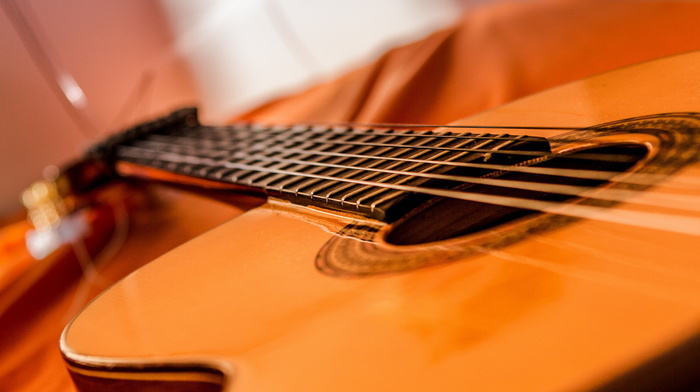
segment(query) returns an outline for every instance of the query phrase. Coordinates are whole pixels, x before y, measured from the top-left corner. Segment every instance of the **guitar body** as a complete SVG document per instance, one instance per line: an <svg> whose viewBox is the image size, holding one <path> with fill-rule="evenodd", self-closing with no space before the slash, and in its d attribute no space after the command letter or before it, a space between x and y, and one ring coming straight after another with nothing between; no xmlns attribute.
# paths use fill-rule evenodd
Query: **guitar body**
<svg viewBox="0 0 700 392"><path fill-rule="evenodd" d="M470 236L421 245L392 246L375 239L384 253L409 262L430 254L430 263L410 269L357 274L327 268L331 258L364 258L362 250L373 243L346 234L350 224L361 228L365 218L272 200L155 260L116 284L91 303L66 329L60 345L74 379L80 390L210 390L243 391L427 391L582 390L603 387L622 390L669 387L668 379L685 386L698 370L696 337L700 326L700 269L697 234L587 219L531 233L512 243L461 254L459 249L474 242ZM567 85L462 121L460 124L587 127L611 121L657 113L698 111L700 107L700 52L631 67ZM666 213L659 207L639 207L620 202L609 210ZM694 163L676 170L674 177L700 177L700 165ZM700 196L697 188L677 191L661 183L650 190ZM554 137L562 130L526 130L529 135ZM332 244L354 241L357 252L344 252ZM519 225L514 221L495 230L497 235ZM699 211L684 211L685 217L700 218ZM678 361L670 368L654 358ZM634 370L646 365L643 375Z"/></svg>

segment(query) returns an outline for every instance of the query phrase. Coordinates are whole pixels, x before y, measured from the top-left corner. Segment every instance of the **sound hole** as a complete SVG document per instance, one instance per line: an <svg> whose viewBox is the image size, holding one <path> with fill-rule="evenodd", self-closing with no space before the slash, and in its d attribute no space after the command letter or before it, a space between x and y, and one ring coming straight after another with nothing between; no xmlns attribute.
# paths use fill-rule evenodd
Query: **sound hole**
<svg viewBox="0 0 700 392"><path fill-rule="evenodd" d="M388 243L396 245L413 245L449 239L490 229L529 215L537 213L537 211L500 206L491 204L444 198L433 198L395 222L385 239ZM630 144L592 148L554 157L529 166L564 169L580 169L611 172L624 172L633 166L648 154L646 146ZM541 191L526 190L488 185L468 184L455 188L462 191L491 195L498 195L531 200L538 200L565 203L581 198L574 195L565 195ZM601 187L608 181L561 176L515 172L506 172L493 177L504 180L523 181L544 186L551 184L569 185L585 187Z"/></svg>

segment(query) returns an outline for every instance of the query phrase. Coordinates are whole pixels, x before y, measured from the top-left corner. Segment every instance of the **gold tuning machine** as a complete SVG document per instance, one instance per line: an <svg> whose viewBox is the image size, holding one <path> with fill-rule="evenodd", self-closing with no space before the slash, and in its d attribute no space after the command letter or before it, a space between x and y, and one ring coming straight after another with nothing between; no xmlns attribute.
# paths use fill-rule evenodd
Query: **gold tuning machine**
<svg viewBox="0 0 700 392"><path fill-rule="evenodd" d="M70 212L68 204L60 192L58 182L61 176L54 176L54 178L48 178L33 183L21 194L21 200L28 212L28 218L36 230L42 231L54 229L60 225L62 218Z"/></svg>
<svg viewBox="0 0 700 392"><path fill-rule="evenodd" d="M27 248L35 258L40 259L53 252L58 246L76 240L86 233L88 229L84 214L78 213L83 207L91 203L91 192L98 189L110 179L109 173L103 163L90 160L82 160L61 170L55 167L49 167L44 172L45 179L33 183L21 194L21 200L28 213L28 219L35 228L26 234Z"/></svg>

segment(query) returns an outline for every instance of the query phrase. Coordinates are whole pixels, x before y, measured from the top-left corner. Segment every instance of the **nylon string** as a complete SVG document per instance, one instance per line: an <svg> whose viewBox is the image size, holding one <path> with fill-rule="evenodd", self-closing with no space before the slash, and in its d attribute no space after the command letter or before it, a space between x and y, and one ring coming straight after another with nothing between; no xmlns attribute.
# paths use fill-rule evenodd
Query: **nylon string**
<svg viewBox="0 0 700 392"><path fill-rule="evenodd" d="M421 187L356 179L350 179L333 176L256 166L208 158L195 157L173 153L160 153L157 158L166 162L211 166L218 166L227 168L303 177L342 182L350 182L356 184L382 188L483 203L569 216L579 218L617 223L685 234L700 236L700 218L641 211L633 211L566 203L536 200L494 195L488 195L470 192ZM143 150L125 146L120 152L120 156L140 159L144 159Z"/></svg>

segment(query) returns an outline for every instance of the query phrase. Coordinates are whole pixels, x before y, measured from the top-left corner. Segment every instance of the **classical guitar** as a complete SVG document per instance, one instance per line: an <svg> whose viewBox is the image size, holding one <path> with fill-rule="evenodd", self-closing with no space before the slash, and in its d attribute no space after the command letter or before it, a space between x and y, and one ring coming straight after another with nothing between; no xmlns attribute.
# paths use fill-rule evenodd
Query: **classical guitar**
<svg viewBox="0 0 700 392"><path fill-rule="evenodd" d="M66 327L60 345L69 370L80 391L218 390L233 391L446 391L683 390L697 386L700 373L700 247L700 115L691 113L700 109L700 52L656 61L567 85L438 129L365 124L270 126L248 124L201 126L194 109L185 109L117 135L93 149L88 160L121 177L161 181L213 191L220 195L253 194L266 199L264 204L149 263L100 295Z"/></svg>

